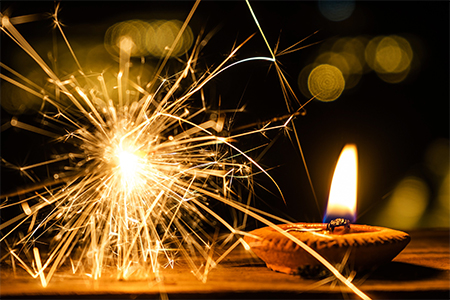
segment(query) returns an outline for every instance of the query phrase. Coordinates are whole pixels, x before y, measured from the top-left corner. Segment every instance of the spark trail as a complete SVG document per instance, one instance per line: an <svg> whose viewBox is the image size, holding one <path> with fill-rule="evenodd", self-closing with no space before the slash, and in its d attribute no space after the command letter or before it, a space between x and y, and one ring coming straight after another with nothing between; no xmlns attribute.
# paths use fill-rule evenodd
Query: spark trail
<svg viewBox="0 0 450 300"><path fill-rule="evenodd" d="M1 30L32 58L45 73L51 86L43 88L2 63L2 67L12 75L0 74L1 79L41 99L43 108L40 112L47 126L34 126L12 119L9 125L53 138L54 143L71 144L73 151L59 154L56 158L23 167L16 167L2 158L2 165L15 168L36 184L34 188L3 196L0 210L19 205L23 212L0 224L1 238L9 250L8 255L45 287L63 264L70 264L74 273L86 274L95 279L114 273L116 277L126 279L132 276L158 279L160 270L166 266L172 266L177 258L183 257L194 275L204 282L210 270L239 243L247 247L241 236L245 223L233 227L209 206L211 201L224 204L275 228L274 224L258 214L247 204L236 201L235 182L239 181L252 190L252 169L256 169L269 177L278 189L278 185L262 167L246 153L232 144L235 139L272 130L284 130L303 107L292 113L286 95L292 91L275 59L275 54L271 51L271 57L254 57L230 63L230 60L251 37L238 46L215 68L198 74L196 67L198 55L208 38L198 39L182 68L170 77L161 75L175 47L198 5L197 0L150 82L143 84L130 75L130 60L133 40L125 35L121 40L118 69L111 75L115 77L114 86L108 86L105 80L106 73L85 73L62 29L58 16L58 5L53 16L55 27L61 34L79 70L72 75L62 79L45 62L13 25L7 16L1 15ZM199 93L203 99L203 88L211 79L235 65L256 60L274 62L291 116L280 125L265 126L261 129L227 137L219 136L223 120L198 122L198 116L205 113L205 107L195 108L192 104L192 98ZM212 257L211 245L215 242L206 227L215 227L217 223L224 227L236 241L217 258ZM35 175L33 169L65 161L67 171L51 180L42 180ZM288 233L283 233L313 255L362 298L368 298L324 259ZM9 244L8 239L26 224L29 229ZM18 201L14 198L19 194L27 198ZM207 262L198 264L199 258Z"/></svg>
<svg viewBox="0 0 450 300"><path fill-rule="evenodd" d="M4 198L1 209L19 204L24 212L0 224L1 231L8 229L0 241L5 240L24 224L29 225L27 233L11 246L11 255L34 277L40 277L43 286L47 285L58 268L69 259L75 272L84 272L97 280L111 265L116 269L117 277L158 275L162 265L172 265L175 258L180 256L186 258L193 274L205 281L208 270L201 271L202 265L196 265L194 258L211 259L209 250L213 239L203 227L211 226L211 212L208 206L211 199L202 189L225 199L233 196L233 180L247 180L250 186L252 159L231 144L234 136L226 137L216 136L222 126L215 121L196 122L198 114L204 113L205 108L196 109L191 106L191 96L200 92L209 81L227 68L227 63L246 41L234 49L218 67L201 75L196 81L195 66L201 42L200 38L181 70L169 78L161 76L171 51L165 56L151 82L140 85L130 77L130 53L133 41L125 35L120 42L120 57L113 94L105 84L105 74L85 73L62 30L57 16L58 6L53 20L80 70L64 79L58 77L12 24L7 16L2 16L2 31L35 61L47 76L52 88L43 89L3 64L16 78L1 73L2 79L42 99L44 106L51 106L54 110L41 111L46 123L61 126L62 132L55 132L12 119L9 125L52 137L56 142L74 145L74 152L60 154L59 158L16 168L36 183L43 182L32 173L33 169L66 160L71 167L59 180L41 184L34 189L21 192L29 197L22 201L15 201L13 195ZM198 4L197 1L169 50L174 49ZM24 260L31 248L33 253L32 268L28 267ZM190 82L184 92L179 90L186 82ZM234 233L238 232L226 222L226 227ZM286 125L280 125L263 130L272 130ZM40 240L49 247L37 246ZM251 60L273 60L262 57ZM209 268L216 266L214 262L208 264ZM130 100L130 95L135 95L135 100Z"/></svg>

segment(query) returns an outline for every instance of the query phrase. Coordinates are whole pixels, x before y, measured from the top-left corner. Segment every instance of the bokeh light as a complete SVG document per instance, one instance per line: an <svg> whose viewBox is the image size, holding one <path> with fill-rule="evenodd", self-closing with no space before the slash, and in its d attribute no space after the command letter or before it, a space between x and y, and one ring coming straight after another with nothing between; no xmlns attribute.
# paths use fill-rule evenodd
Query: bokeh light
<svg viewBox="0 0 450 300"><path fill-rule="evenodd" d="M382 80L391 83L398 83L404 80L408 74L411 68L411 64L413 57L413 51L409 42L404 38L394 35L389 36L378 36L372 39L368 44L365 51L365 56L367 64L373 69Z"/></svg>
<svg viewBox="0 0 450 300"><path fill-rule="evenodd" d="M120 55L121 44L125 36L127 38L130 55L132 57L152 56L157 58L161 58L166 56L180 31L184 22L177 20L155 20L146 22L141 20L130 20L116 23L107 30L104 43L106 50L116 58ZM193 34L191 28L187 25L171 54L172 57L177 57L184 54L189 50L193 43Z"/></svg>
<svg viewBox="0 0 450 300"><path fill-rule="evenodd" d="M356 58L362 70L362 73L366 73L372 70L370 68L367 64L365 60L365 48L368 42L369 42L369 38L364 36L358 36L356 37L342 37L335 41L331 48L331 52L342 53L347 53L351 55ZM359 70L354 69L353 72L358 72Z"/></svg>
<svg viewBox="0 0 450 300"><path fill-rule="evenodd" d="M378 44L376 50L375 57L375 61L380 68L379 72L384 72L389 73L395 71L399 65L402 58L402 51L397 42L393 38L389 37L384 37Z"/></svg>
<svg viewBox="0 0 450 300"><path fill-rule="evenodd" d="M309 75L308 80L308 88L311 94L321 101L327 102L336 100L341 94L345 87L345 81L341 71L337 67L327 64L323 64L314 68Z"/></svg>
<svg viewBox="0 0 450 300"><path fill-rule="evenodd" d="M331 21L339 22L345 20L351 16L355 8L355 2L350 0L348 1L339 1L319 0L318 3L320 11L324 17Z"/></svg>
<svg viewBox="0 0 450 300"><path fill-rule="evenodd" d="M165 56L175 40L183 24L181 21L175 20L169 21L156 21L152 22L146 36L146 45L147 49L152 56L160 58ZM172 52L172 56L177 57L187 52L192 45L193 41L193 34L191 29L188 26L183 33L180 40L176 45Z"/></svg>
<svg viewBox="0 0 450 300"><path fill-rule="evenodd" d="M317 66L324 64L331 65L339 69L341 72L345 82L344 90L352 89L360 82L362 75L372 70L367 64L365 58L365 48L370 38L363 36L358 36L356 37L343 37L336 39L331 39L322 44L319 54L315 59L313 63L303 69L299 75L298 80L298 85L300 90L305 97L312 97L307 84L308 76L312 69Z"/></svg>
<svg viewBox="0 0 450 300"><path fill-rule="evenodd" d="M328 64L337 67L341 71L345 81L345 89L349 89L354 87L359 81L362 75L362 67L357 57L353 53L347 52L325 52L318 57L315 62L318 64Z"/></svg>
<svg viewBox="0 0 450 300"><path fill-rule="evenodd" d="M307 82L309 74L313 68L319 65L330 65L335 67L340 70L345 82L345 90L351 89L358 85L363 75L374 70L378 77L384 81L390 83L399 83L405 80L412 69L416 69L418 65L417 60L413 62L413 58L414 54L410 42L406 39L396 35L371 37L362 35L354 37L343 37L331 39L323 43L313 63L303 69L298 78L298 86L303 95L308 98L316 95L312 94Z"/></svg>
<svg viewBox="0 0 450 300"><path fill-rule="evenodd" d="M430 191L428 185L421 178L414 176L408 176L401 181L394 190L384 210L380 213L376 224L382 226L390 227L400 229L410 229L418 226L420 221L426 210L430 197Z"/></svg>
<svg viewBox="0 0 450 300"><path fill-rule="evenodd" d="M132 45L130 51L130 55L133 57L138 56L145 56L149 54L145 46L145 35L148 27L148 23L143 21L137 20L130 20L128 21L120 22L115 24L109 28L106 32L105 37L105 47L110 54L114 56L119 56L120 52L120 48L123 37L128 37Z"/></svg>

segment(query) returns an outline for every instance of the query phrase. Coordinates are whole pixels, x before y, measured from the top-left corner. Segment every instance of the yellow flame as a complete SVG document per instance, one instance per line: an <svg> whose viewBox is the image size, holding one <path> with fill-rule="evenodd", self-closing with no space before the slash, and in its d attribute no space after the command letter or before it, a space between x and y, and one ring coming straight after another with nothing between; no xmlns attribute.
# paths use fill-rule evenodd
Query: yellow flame
<svg viewBox="0 0 450 300"><path fill-rule="evenodd" d="M357 188L357 149L355 144L347 144L342 151L335 170L330 191L326 215L341 216L355 215L356 210Z"/></svg>

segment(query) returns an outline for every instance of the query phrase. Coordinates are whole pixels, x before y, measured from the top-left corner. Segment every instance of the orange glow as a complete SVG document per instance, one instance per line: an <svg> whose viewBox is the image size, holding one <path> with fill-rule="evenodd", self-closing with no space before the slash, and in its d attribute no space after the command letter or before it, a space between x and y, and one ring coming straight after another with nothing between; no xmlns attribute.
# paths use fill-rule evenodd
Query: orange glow
<svg viewBox="0 0 450 300"><path fill-rule="evenodd" d="M337 164L332 181L325 218L325 223L332 219L339 218L345 218L355 222L356 210L357 188L357 166L358 162L357 157L357 149L355 144L347 144L342 151Z"/></svg>

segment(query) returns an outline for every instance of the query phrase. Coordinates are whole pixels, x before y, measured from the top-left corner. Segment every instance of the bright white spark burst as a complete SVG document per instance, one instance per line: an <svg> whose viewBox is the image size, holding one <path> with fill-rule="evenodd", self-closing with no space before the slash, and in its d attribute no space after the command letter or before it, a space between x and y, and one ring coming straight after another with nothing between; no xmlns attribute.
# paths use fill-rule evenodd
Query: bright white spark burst
<svg viewBox="0 0 450 300"><path fill-rule="evenodd" d="M251 164L264 171L247 155L230 143L235 137L220 137L215 134L222 129L222 119L196 124L196 117L205 112L205 108L195 109L189 106L193 94L202 94L202 87L225 68L227 62L242 45L238 47L214 70L206 72L196 79L195 64L202 42L200 38L181 70L169 78L160 76L170 52L151 82L139 85L130 75L130 41L126 38L122 38L119 64L113 94L105 82L105 74L92 74L84 72L73 52L73 57L80 68L76 74L64 79L58 77L14 27L8 17L2 15L2 30L33 58L46 73L54 91L38 87L16 72L19 81L1 73L1 78L41 98L45 104L57 108L55 113L41 111L46 123L64 128L63 134L49 132L13 119L12 126L50 135L59 142L73 144L78 150L66 154L60 154L57 160L67 160L70 171L58 178L60 185L45 184L35 190L35 195L19 202L7 197L0 208L21 204L23 213L1 224L0 229L15 226L0 239L5 239L24 223L29 223L28 232L11 246L11 254L34 278L39 276L45 287L60 265L70 259L74 272L88 273L92 278L99 278L110 265L115 267L119 278L127 278L133 274L140 276L157 275L163 265L172 265L175 257L184 256L194 274L204 281L209 271L203 264L196 265L194 258L212 259L210 245L215 242L205 228L212 225L212 218L225 226L240 243L244 243L236 226L232 226L208 207L211 200L229 203L235 198L232 183L237 180L251 182ZM30 171L34 168L49 165L56 161L52 160L20 168L21 172L34 181L39 182ZM33 248L32 267L27 266L24 259ZM55 25L65 37L55 12ZM184 92L179 89L190 80L190 85ZM48 249L42 246L36 247L39 241L47 243ZM220 258L215 257L209 268L214 267ZM281 125L263 130L285 127ZM252 59L271 60L265 57Z"/></svg>
<svg viewBox="0 0 450 300"><path fill-rule="evenodd" d="M238 202L233 183L239 180L252 190L252 167L272 178L252 158L232 144L233 140L245 135L286 128L294 116L299 114L304 105L280 125L228 137L216 136L223 126L223 120L211 120L198 124L195 118L205 112L205 108L195 109L189 105L194 94L203 96L202 88L219 73L236 64L252 60L272 61L278 73L286 101L291 90L271 50L272 58L256 57L227 64L245 42L235 48L219 66L198 76L195 70L198 54L204 44L200 38L181 70L170 77L163 78L161 74L178 39L172 44L150 83L141 84L130 76L130 40L122 38L119 63L114 87L107 86L104 73L99 74L85 73L63 32L57 17L58 7L54 15L54 24L63 37L79 68L75 75L60 79L15 28L8 17L1 15L1 30L21 47L46 73L53 89L42 88L2 63L1 67L18 78L0 74L0 78L42 99L44 107L53 106L54 113L42 111L45 123L65 130L62 134L20 122L14 117L9 125L49 136L61 143L72 143L77 150L37 164L16 168L35 183L41 181L33 175L32 169L67 160L67 173L50 183L44 183L31 191L35 194L19 202L5 196L0 209L20 205L23 212L0 225L0 230L8 229L1 239L10 251L5 255L18 262L32 277L39 277L43 286L47 285L58 268L69 260L73 271L97 279L113 269L119 279L133 276L157 278L162 267L173 266L175 258L183 257L194 275L204 282L208 274L232 249L241 243L248 248L241 236L244 224L230 224L209 206L211 201L223 203L254 218L279 231L278 227L257 213L246 203ZM210 250L216 241L205 228L218 224L227 229L229 234L225 241L235 238L236 242L218 257ZM289 233L281 232L318 259L340 280L362 297L366 297L323 258ZM27 223L28 231L10 244L6 239ZM186 26L200 1L197 1L186 20ZM281 55L294 51L297 44L277 54ZM208 263L197 263L199 257ZM181 89L189 81L188 89Z"/></svg>

